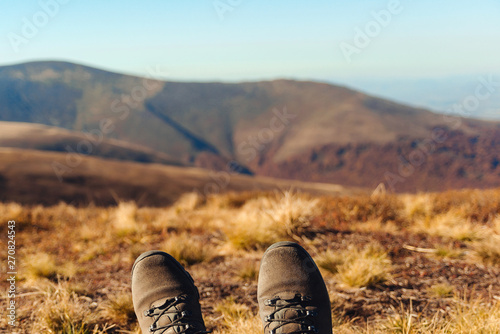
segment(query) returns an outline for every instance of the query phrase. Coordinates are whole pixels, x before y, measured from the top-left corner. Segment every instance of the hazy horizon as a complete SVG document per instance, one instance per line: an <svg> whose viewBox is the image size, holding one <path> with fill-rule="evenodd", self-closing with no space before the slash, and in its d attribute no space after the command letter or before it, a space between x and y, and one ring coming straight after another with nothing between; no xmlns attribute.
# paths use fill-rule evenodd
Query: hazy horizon
<svg viewBox="0 0 500 334"><path fill-rule="evenodd" d="M241 81L283 77L287 78L336 81L344 82L352 78L424 78L499 72L496 60L500 58L500 45L492 42L500 38L500 3L490 0L479 3L447 0L435 3L428 0L417 2L401 0L366 0L349 3L321 0L312 4L299 1L277 1L271 2L236 0L208 1L196 4L151 1L145 4L128 1L108 1L104 3L96 1L77 2L69 0L42 0L18 2L4 9L4 22L0 29L2 57L2 65L41 60L63 60L133 75L146 75L148 67L159 66L167 70L169 77L181 80L210 81Z"/></svg>

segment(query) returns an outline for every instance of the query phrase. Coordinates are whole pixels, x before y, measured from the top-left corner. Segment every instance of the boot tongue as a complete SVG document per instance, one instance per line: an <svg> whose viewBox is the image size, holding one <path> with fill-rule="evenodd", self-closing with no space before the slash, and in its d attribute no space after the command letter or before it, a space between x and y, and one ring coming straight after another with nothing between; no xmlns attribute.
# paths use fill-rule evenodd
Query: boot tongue
<svg viewBox="0 0 500 334"><path fill-rule="evenodd" d="M300 296L295 293L284 293L280 294L280 298L276 302L276 307L279 308L284 307L273 315L275 320L280 320L284 322L296 320L295 322L288 323L276 329L276 333L285 333L298 332L304 329L304 326L306 326L304 318L307 312L305 308L299 304L300 305L294 305L298 301L300 301Z"/></svg>
<svg viewBox="0 0 500 334"><path fill-rule="evenodd" d="M182 317L182 311L186 309L186 303L184 302L177 303L166 310L164 309L168 307L168 299L162 299L153 303L152 307L157 307L154 313L158 315L165 311L165 313L159 317L155 327L158 328L167 326L175 322ZM173 326L163 333L168 334L175 334L180 332L185 329L184 326ZM159 331L160 333L164 332Z"/></svg>

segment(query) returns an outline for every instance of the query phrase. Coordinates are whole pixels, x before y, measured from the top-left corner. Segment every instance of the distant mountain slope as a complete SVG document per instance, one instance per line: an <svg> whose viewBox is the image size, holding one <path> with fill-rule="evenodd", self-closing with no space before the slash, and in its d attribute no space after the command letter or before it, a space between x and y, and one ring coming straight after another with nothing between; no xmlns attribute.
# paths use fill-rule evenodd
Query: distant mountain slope
<svg viewBox="0 0 500 334"><path fill-rule="evenodd" d="M462 188L485 188L500 187L500 131L493 131L479 135L471 136L459 131L450 131L443 142L434 142L428 139L418 140L402 138L394 142L384 144L368 143L330 144L310 150L307 154L303 154L278 163L269 163L270 159L264 159L265 163L259 167L259 173L276 177L283 177L316 182L327 182L374 188L383 183L387 190L399 192L423 192Z"/></svg>
<svg viewBox="0 0 500 334"><path fill-rule="evenodd" d="M316 179L328 182L339 180L345 184L355 183L370 186L379 178L378 166L397 164L405 148L432 137L434 128L441 128L448 132L457 133L457 140L467 142L481 136L476 148L480 152L495 152L495 146L491 146L500 130L500 123L463 119L458 126L455 120L425 110L417 109L367 95L342 87L321 83L286 80L233 84L219 83L193 83L157 81L113 73L73 64L58 62L39 62L0 67L0 120L39 123L79 131L105 133L106 137L143 146L176 158L186 164L215 169L227 169L231 161L236 161L244 172L289 178ZM473 186L487 187L489 183L484 180L497 180L496 170L480 170L487 177L477 178L470 182L470 173L439 176L426 167L430 177L419 179L418 186L410 182L398 190L434 189L436 176L447 178L442 187L466 184ZM373 157L381 161L362 159L356 154L348 154L343 157L345 161L333 170L326 170L320 166L328 165L335 157L327 148L369 147L368 152L387 152ZM441 155L451 152L436 151L431 157L441 162ZM314 162L307 162L311 154L315 155ZM361 164L363 169L348 167Z"/></svg>

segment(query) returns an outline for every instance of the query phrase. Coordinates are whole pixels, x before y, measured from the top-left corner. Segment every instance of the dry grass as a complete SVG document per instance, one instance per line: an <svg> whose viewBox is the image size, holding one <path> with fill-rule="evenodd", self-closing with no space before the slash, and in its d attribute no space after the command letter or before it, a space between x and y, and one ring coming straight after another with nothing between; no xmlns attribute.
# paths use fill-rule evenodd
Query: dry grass
<svg viewBox="0 0 500 334"><path fill-rule="evenodd" d="M333 251L331 249L327 249L326 251L317 255L314 259L318 267L325 269L329 272L334 274L338 273L339 267L346 262L345 254Z"/></svg>
<svg viewBox="0 0 500 334"><path fill-rule="evenodd" d="M20 205L16 203L7 203L9 204L0 205L0 220L4 222L11 220L16 220L21 216L23 211L23 207Z"/></svg>
<svg viewBox="0 0 500 334"><path fill-rule="evenodd" d="M216 334L262 334L263 330L262 322L259 317L255 316L249 318L244 318L236 319L226 324L223 328L214 330L213 333Z"/></svg>
<svg viewBox="0 0 500 334"><path fill-rule="evenodd" d="M498 277L500 225L500 190L408 195L364 196L319 199L291 192L230 194L201 198L195 194L187 194L172 206L164 208L138 208L133 202L107 208L78 208L64 204L49 207L0 204L0 219L17 221L16 240L20 277L18 282L20 333L138 333L129 292L130 269L135 258L145 250L161 249L171 254L187 267L199 285L207 321L217 333L262 333L262 324L256 313L255 295L258 273L258 258L266 246L284 239L300 241L312 254L324 273L330 293L337 296L334 307L334 333L498 333L500 320L499 289L493 278ZM435 250L432 254L414 252L402 248L405 244ZM435 308L430 311L408 303L413 297ZM463 291L475 294L469 298L456 297ZM395 300L401 303L401 308L390 310ZM6 319L0 319L0 328L7 328ZM0 307L6 306L6 298L0 300ZM477 290L470 291L472 285L477 285ZM368 300L376 302L365 307ZM5 235L5 223L0 230ZM6 254L0 258L6 264ZM6 283L0 282L5 292Z"/></svg>
<svg viewBox="0 0 500 334"><path fill-rule="evenodd" d="M32 279L42 278L55 279L58 273L58 268L52 255L45 253L39 253L28 256L26 256L24 264L26 267L26 274L27 278L34 278Z"/></svg>
<svg viewBox="0 0 500 334"><path fill-rule="evenodd" d="M48 284L39 288L44 298L40 303L34 306L33 328L35 332L44 333L86 334L90 333L95 334L106 333L115 326L105 323L95 310L97 306L90 298L78 295L69 289L66 285L60 283L58 284Z"/></svg>
<svg viewBox="0 0 500 334"><path fill-rule="evenodd" d="M492 235L488 238L480 242L473 244L474 252L477 257L486 264L500 265L500 235Z"/></svg>
<svg viewBox="0 0 500 334"><path fill-rule="evenodd" d="M231 297L230 297L215 305L214 310L222 315L222 329L216 330L214 333L226 334L243 333L257 334L262 332L262 322L257 316L253 315L249 307L243 304L237 302Z"/></svg>
<svg viewBox="0 0 500 334"><path fill-rule="evenodd" d="M310 199L305 196L291 192L278 193L273 197L266 197L251 199L242 206L234 220L234 222L225 228L225 232L229 240L235 248L248 250L255 249L263 249L276 242L285 239L290 239L299 236L306 230L310 223L310 219L318 212L319 199Z"/></svg>
<svg viewBox="0 0 500 334"><path fill-rule="evenodd" d="M206 199L195 192L187 193L182 195L174 204L171 208L178 214L193 211L205 204Z"/></svg>
<svg viewBox="0 0 500 334"><path fill-rule="evenodd" d="M138 231L138 225L136 221L136 217L138 208L134 202L121 202L115 210L113 216L112 224L118 236L124 236Z"/></svg>
<svg viewBox="0 0 500 334"><path fill-rule="evenodd" d="M415 312L410 308L406 310L403 306L399 311L394 309L394 315L374 326L366 331L368 333L406 333L410 334L417 333L433 333L438 334L461 333L479 333L492 334L500 332L500 303L491 304L487 303L480 299L470 300L457 298L453 300L453 305L445 312L438 312L431 318L425 318Z"/></svg>
<svg viewBox="0 0 500 334"><path fill-rule="evenodd" d="M186 232L178 235L174 234L170 235L166 241L162 245L161 249L171 255L183 265L191 265L203 262L209 262L215 255L215 250L210 244L201 240L190 237Z"/></svg>
<svg viewBox="0 0 500 334"><path fill-rule="evenodd" d="M236 302L233 297L230 297L215 305L214 310L220 313L226 322L229 323L239 319L248 319L253 317L252 313L249 307L243 304Z"/></svg>
<svg viewBox="0 0 500 334"><path fill-rule="evenodd" d="M238 276L242 279L246 281L255 281L258 279L259 269L259 265L253 261L252 261L246 260L248 261L244 261L238 272Z"/></svg>
<svg viewBox="0 0 500 334"><path fill-rule="evenodd" d="M433 285L427 289L430 296L441 298L453 297L455 289L454 288L451 284L444 282L446 283L441 283Z"/></svg>
<svg viewBox="0 0 500 334"><path fill-rule="evenodd" d="M459 259L464 258L466 254L464 250L454 248L450 246L445 245L437 248L435 254L437 257L444 258Z"/></svg>
<svg viewBox="0 0 500 334"><path fill-rule="evenodd" d="M442 214L438 214L431 218L427 217L423 220L417 220L413 226L412 224L414 232L426 233L432 235L444 237L461 241L472 241L484 239L486 235L486 229L462 218L459 213L454 210L452 210Z"/></svg>
<svg viewBox="0 0 500 334"><path fill-rule="evenodd" d="M350 287L372 287L384 283L390 278L391 262L387 254L380 245L375 244L371 244L360 250L355 247L350 247L344 254L344 262L337 267L339 280L344 284Z"/></svg>
<svg viewBox="0 0 500 334"><path fill-rule="evenodd" d="M409 308L401 307L399 309L393 308L392 315L387 318L361 326L348 322L346 323L342 321L334 322L333 329L333 333L346 334L377 334L388 333L419 334L432 333L436 334L467 333L474 333L495 334L500 332L500 303L496 303L492 304L480 299L455 298L450 308L445 312L441 311L436 313L433 317L427 318L418 313L410 306ZM262 332L262 325L259 317L253 317L247 318L246 316L242 318L231 318L230 324L223 329L215 332L220 334L239 333L253 333L257 334Z"/></svg>
<svg viewBox="0 0 500 334"><path fill-rule="evenodd" d="M371 232L376 231L394 234L398 234L401 230L401 226L398 225L393 221L384 222L380 219L376 219L374 220L370 220L351 225L350 228L352 231L363 232Z"/></svg>
<svg viewBox="0 0 500 334"><path fill-rule="evenodd" d="M137 320L133 306L132 299L130 292L126 291L127 292L121 292L115 295L109 295L107 301L103 303L102 308L105 315L107 319L110 319L112 323L119 323L134 324Z"/></svg>

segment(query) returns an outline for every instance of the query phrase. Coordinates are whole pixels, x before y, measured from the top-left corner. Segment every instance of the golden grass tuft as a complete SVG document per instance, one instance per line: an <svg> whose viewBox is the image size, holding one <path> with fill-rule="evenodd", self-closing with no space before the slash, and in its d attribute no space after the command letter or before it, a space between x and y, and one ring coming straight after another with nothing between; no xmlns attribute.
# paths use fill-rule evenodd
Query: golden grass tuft
<svg viewBox="0 0 500 334"><path fill-rule="evenodd" d="M487 233L486 229L463 218L460 213L455 209L453 209L444 213L437 214L432 217L427 217L423 220L418 220L413 224L411 228L414 232L421 233L426 233L432 235L439 236L461 241L474 241L483 239Z"/></svg>
<svg viewBox="0 0 500 334"><path fill-rule="evenodd" d="M477 242L473 244L474 253L480 260L486 264L500 265L500 235L492 235L484 240Z"/></svg>
<svg viewBox="0 0 500 334"><path fill-rule="evenodd" d="M261 334L262 330L263 330L262 323L259 317L253 315L249 307L243 304L236 302L233 297L229 297L217 304L214 308L215 311L221 313L223 320L222 324L224 328L213 331L214 333L223 334Z"/></svg>
<svg viewBox="0 0 500 334"><path fill-rule="evenodd" d="M57 267L53 256L44 252L26 256L24 262L27 268L26 273L28 278L36 279L41 278L56 279L58 272L58 267Z"/></svg>
<svg viewBox="0 0 500 334"><path fill-rule="evenodd" d="M236 320L243 319L248 319L252 317L252 314L250 308L244 304L239 303L235 301L233 297L229 297L214 306L214 311L215 311L220 313L227 323L230 323Z"/></svg>
<svg viewBox="0 0 500 334"><path fill-rule="evenodd" d="M272 197L263 197L250 200L242 206L234 220L234 222L225 228L225 232L230 242L238 249L263 249L278 241L299 236L309 225L310 220L318 211L319 200L315 199L310 199L305 196L288 191Z"/></svg>
<svg viewBox="0 0 500 334"><path fill-rule="evenodd" d="M248 281L256 281L258 278L259 272L259 268L258 264L252 261L244 261L240 269L239 268L238 276L242 279Z"/></svg>
<svg viewBox="0 0 500 334"><path fill-rule="evenodd" d="M51 280L55 280L58 278L67 279L71 279L78 273L78 269L77 265L70 261L62 263L56 263L53 255L42 252L24 257L24 266L26 270L23 274L27 279L34 280L44 278Z"/></svg>
<svg viewBox="0 0 500 334"><path fill-rule="evenodd" d="M390 278L390 272L392 268L390 260L381 246L377 244L370 244L361 250L351 246L344 254L345 258L344 262L337 267L339 280L344 284L350 287L369 287L384 283Z"/></svg>
<svg viewBox="0 0 500 334"><path fill-rule="evenodd" d="M188 233L183 233L179 234L171 234L166 241L162 244L161 249L171 255L182 264L187 266L203 262L209 262L215 255L215 249L211 244L203 241L187 234Z"/></svg>
<svg viewBox="0 0 500 334"><path fill-rule="evenodd" d="M452 285L446 282L443 283L435 284L429 287L427 291L429 295L434 297L441 298L446 298L451 297L454 295L455 289Z"/></svg>
<svg viewBox="0 0 500 334"><path fill-rule="evenodd" d="M201 232L206 233L217 229L218 225L226 225L226 221L229 217L228 210L220 208L217 204L212 201L208 202L202 197L196 193L186 193L179 200L170 207L163 209L152 222L152 226L158 230L173 230L179 232Z"/></svg>
<svg viewBox="0 0 500 334"><path fill-rule="evenodd" d="M460 259L464 257L466 253L465 251L461 249L457 249L450 246L442 246L437 248L436 249L435 255L436 257L445 258L449 258Z"/></svg>
<svg viewBox="0 0 500 334"><path fill-rule="evenodd" d="M217 329L212 332L215 334L262 334L263 330L263 326L261 320L258 316L254 316L250 318L238 319L226 324L223 329Z"/></svg>
<svg viewBox="0 0 500 334"><path fill-rule="evenodd" d="M108 295L108 300L102 305L103 312L108 319L114 323L127 324L131 324L136 322L137 320L134 309L131 295L129 291L125 292L121 292L113 295Z"/></svg>
<svg viewBox="0 0 500 334"><path fill-rule="evenodd" d="M401 231L401 226L397 225L396 223L392 221L384 222L380 219L370 219L370 220L350 225L350 230L360 232L372 232L376 231L379 232L383 232L393 234L397 234Z"/></svg>
<svg viewBox="0 0 500 334"><path fill-rule="evenodd" d="M366 333L430 333L439 334L462 333L479 333L492 334L500 332L500 303L488 303L481 299L471 300L464 298L455 298L452 305L447 308L446 312L438 312L431 318L425 318L413 311L411 307L407 310L402 307L400 311L395 311L391 317L382 321L378 324L366 330Z"/></svg>
<svg viewBox="0 0 500 334"><path fill-rule="evenodd" d="M137 231L138 229L138 225L136 221L136 217L138 208L134 202L120 202L118 206L114 211L112 221L112 225L119 236L127 235Z"/></svg>
<svg viewBox="0 0 500 334"><path fill-rule="evenodd" d="M45 297L41 303L36 305L32 315L33 327L36 332L41 333L94 334L108 333L114 326L106 324L96 311L97 305L89 298L84 296L80 296L70 290L66 284L59 283L47 285L40 291Z"/></svg>
<svg viewBox="0 0 500 334"><path fill-rule="evenodd" d="M339 268L345 261L345 254L338 252L333 251L330 249L328 249L324 252L319 254L314 258L315 262L319 267L324 269L331 273L335 274L338 273Z"/></svg>
<svg viewBox="0 0 500 334"><path fill-rule="evenodd" d="M421 219L425 219L433 215L434 203L434 194L423 194L411 195L401 195L401 199L404 205L402 211L406 217L410 220Z"/></svg>
<svg viewBox="0 0 500 334"><path fill-rule="evenodd" d="M172 205L172 209L178 214L193 211L201 207L207 201L204 197L199 194L195 192L187 193L181 195L181 197Z"/></svg>
<svg viewBox="0 0 500 334"><path fill-rule="evenodd" d="M6 204L0 205L0 220L3 222L11 221L12 220L16 220L21 216L23 212L23 208L20 204L16 203L10 203Z"/></svg>
<svg viewBox="0 0 500 334"><path fill-rule="evenodd" d="M500 215L496 215L492 220L492 225L494 233L497 233L495 234L500 235Z"/></svg>

